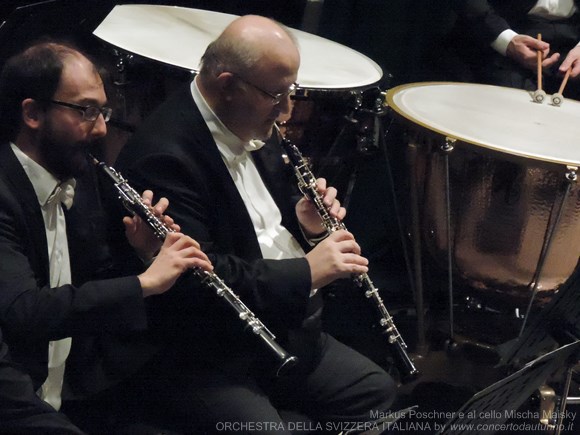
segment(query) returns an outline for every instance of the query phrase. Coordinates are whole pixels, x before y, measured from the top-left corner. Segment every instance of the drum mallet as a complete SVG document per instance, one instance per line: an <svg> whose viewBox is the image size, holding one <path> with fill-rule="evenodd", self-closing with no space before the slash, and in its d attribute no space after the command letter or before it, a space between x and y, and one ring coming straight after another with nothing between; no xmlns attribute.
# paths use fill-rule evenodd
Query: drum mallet
<svg viewBox="0 0 580 435"><path fill-rule="evenodd" d="M542 62L543 54L542 50L538 49L537 52L537 81L538 89L534 92L533 97L534 101L538 103L543 103L546 97L546 93L542 88ZM537 39L542 42L542 38L541 34L538 34Z"/></svg>
<svg viewBox="0 0 580 435"><path fill-rule="evenodd" d="M554 106L560 106L562 103L564 98L563 96L563 92L566 85L568 81L571 71L571 66L566 72L561 85L557 93L553 95L552 94L551 101Z"/></svg>

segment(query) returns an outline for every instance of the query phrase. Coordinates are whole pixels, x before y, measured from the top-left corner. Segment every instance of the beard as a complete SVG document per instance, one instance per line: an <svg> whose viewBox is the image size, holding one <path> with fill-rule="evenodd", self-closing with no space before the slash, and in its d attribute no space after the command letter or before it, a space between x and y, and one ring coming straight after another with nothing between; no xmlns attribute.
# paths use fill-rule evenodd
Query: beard
<svg viewBox="0 0 580 435"><path fill-rule="evenodd" d="M60 180L65 180L75 177L79 177L85 173L89 165L88 154L91 142L87 141L69 141L58 138L51 126L47 124L47 127L40 136L40 146L39 151L47 170Z"/></svg>

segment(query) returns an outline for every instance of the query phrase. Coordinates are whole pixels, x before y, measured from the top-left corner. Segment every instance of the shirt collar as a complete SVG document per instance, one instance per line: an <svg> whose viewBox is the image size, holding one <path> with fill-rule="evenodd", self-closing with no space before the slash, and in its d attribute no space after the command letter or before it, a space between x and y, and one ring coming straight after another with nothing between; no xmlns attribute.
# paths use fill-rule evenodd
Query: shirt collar
<svg viewBox="0 0 580 435"><path fill-rule="evenodd" d="M201 93L195 79L191 84L191 92L194 100L217 145L220 152L228 164L236 163L245 158L246 153L260 149L265 143L259 140L252 140L248 142L244 142L226 127L213 111Z"/></svg>
<svg viewBox="0 0 580 435"><path fill-rule="evenodd" d="M61 182L48 171L28 156L13 143L11 143L11 148L19 161L32 184L40 205L44 206L55 190L59 186ZM73 186L75 184L73 178Z"/></svg>

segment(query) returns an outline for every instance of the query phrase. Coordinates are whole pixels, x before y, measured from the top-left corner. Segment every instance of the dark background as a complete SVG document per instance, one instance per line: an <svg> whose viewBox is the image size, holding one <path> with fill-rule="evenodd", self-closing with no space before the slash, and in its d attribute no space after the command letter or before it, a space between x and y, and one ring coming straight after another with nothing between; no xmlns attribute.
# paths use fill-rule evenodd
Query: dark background
<svg viewBox="0 0 580 435"><path fill-rule="evenodd" d="M4 29L0 29L0 41L4 52L44 33L57 34L77 34L90 33L116 4L142 3L180 6L210 10L238 15L252 13L271 17L291 27L302 28L303 24L308 24L308 30L353 48L369 56L382 67L385 72L393 75L393 84L457 77L460 72L447 53L449 45L446 39L456 18L451 11L447 0L434 1L420 0L325 0L321 11L312 8L306 9L307 0L220 0L128 1L94 0L57 0L30 8L27 13L10 15L17 7L44 2L8 0L0 3L0 20L8 20ZM312 20L319 24L313 27Z"/></svg>

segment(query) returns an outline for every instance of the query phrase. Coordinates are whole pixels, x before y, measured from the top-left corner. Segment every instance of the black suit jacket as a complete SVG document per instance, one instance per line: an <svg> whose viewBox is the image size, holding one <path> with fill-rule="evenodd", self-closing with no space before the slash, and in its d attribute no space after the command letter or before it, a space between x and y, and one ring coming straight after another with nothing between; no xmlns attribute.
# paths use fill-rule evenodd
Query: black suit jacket
<svg viewBox="0 0 580 435"><path fill-rule="evenodd" d="M112 271L112 265L106 243L106 223L101 207L93 173L89 171L85 177L78 179L73 207L67 212L67 227L73 284L50 289L47 246L44 224L39 204L32 185L8 144L3 143L0 148L0 322L15 361L20 362L33 379L35 390L43 383L47 374L47 350L49 341L73 336L72 357L77 347L86 349L83 340L91 335L143 330L146 326L146 315L140 285L135 276L87 282L98 276L108 276ZM67 379L71 371L73 385L81 381L90 384L94 381L86 377L100 361L76 355L82 361L83 367L75 367L74 358L67 363Z"/></svg>
<svg viewBox="0 0 580 435"><path fill-rule="evenodd" d="M526 21L528 12L535 4L537 0L452 0L453 7L457 12L461 20L464 21L464 28L469 30L475 37L487 45L491 43L502 32L510 28L518 33L522 23ZM575 0L576 6L580 7L580 0Z"/></svg>
<svg viewBox="0 0 580 435"><path fill-rule="evenodd" d="M47 404L38 398L33 387L32 379L21 366L11 360L7 346L3 341L2 333L0 330L0 434L17 434L21 435L28 434L70 434L81 435L83 432L70 423L67 418L60 414Z"/></svg>
<svg viewBox="0 0 580 435"><path fill-rule="evenodd" d="M116 163L117 168L126 175L131 185L139 190L145 188L152 189L157 196L166 196L170 201L168 212L181 227L182 231L199 241L215 267L215 272L267 326L277 331L281 339L287 329L299 327L306 313L311 283L310 270L306 259L270 260L263 259L252 223L243 202L212 137L195 104L188 85L182 87L145 120L137 132L123 148ZM179 339L191 352L195 359L215 358L221 360L237 354L247 355L255 350L242 330L240 322L225 303L194 279L189 279L180 286L181 290L151 300L156 306L150 313L165 340ZM289 169L283 164L281 148L276 144L268 144L252 154L258 168L283 217L283 223L299 240L303 239L295 216L296 184Z"/></svg>

